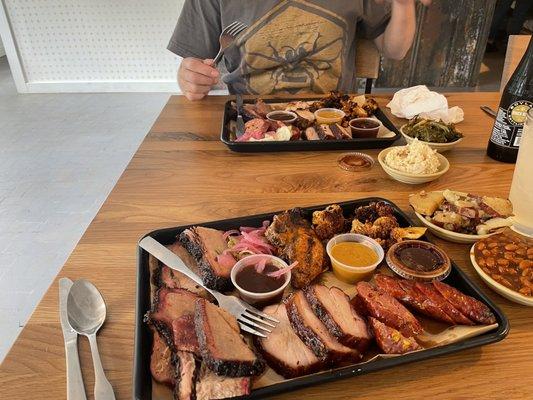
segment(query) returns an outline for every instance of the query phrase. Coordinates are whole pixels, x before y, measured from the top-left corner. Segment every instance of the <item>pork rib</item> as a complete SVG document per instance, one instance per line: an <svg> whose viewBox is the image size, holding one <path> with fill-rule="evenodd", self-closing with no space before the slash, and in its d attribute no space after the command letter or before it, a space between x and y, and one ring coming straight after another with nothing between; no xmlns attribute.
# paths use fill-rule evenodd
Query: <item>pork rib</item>
<svg viewBox="0 0 533 400"><path fill-rule="evenodd" d="M480 324L487 324L487 325L496 323L496 319L494 315L487 306L474 298L466 295L449 285L442 282L434 281L433 285L447 301L451 303L456 309L473 321Z"/></svg>
<svg viewBox="0 0 533 400"><path fill-rule="evenodd" d="M304 289L305 296L315 314L326 327L333 336L343 345L357 349L361 352L366 349L371 339L366 323L357 313L350 304L348 296L340 289L336 287L328 288L323 285L313 285Z"/></svg>
<svg viewBox="0 0 533 400"><path fill-rule="evenodd" d="M378 320L370 316L369 321L370 326L372 329L377 343L381 350L386 354L403 354L408 352L422 349L413 337L406 337L397 330L387 326Z"/></svg>
<svg viewBox="0 0 533 400"><path fill-rule="evenodd" d="M263 361L250 349L241 336L237 320L231 315L224 310L202 299L196 300L195 315L195 326L202 358L209 368L217 374L227 376L236 377L257 375L263 371L265 366Z"/></svg>
<svg viewBox="0 0 533 400"><path fill-rule="evenodd" d="M198 264L200 274L206 287L222 291L231 288L230 273L232 266L223 266L217 260L217 256L223 252L227 247L227 243L223 236L223 232L218 230L202 227L193 227L182 232L179 238L189 253L193 255Z"/></svg>
<svg viewBox="0 0 533 400"><path fill-rule="evenodd" d="M328 330L324 324L320 321L313 311L307 300L303 291L297 291L286 299L287 312L288 318L294 331L307 346L314 352L316 356L327 364L331 364L345 360L354 360L360 358L360 353L355 350L341 344L337 340Z"/></svg>
<svg viewBox="0 0 533 400"><path fill-rule="evenodd" d="M285 304L282 303L269 306L264 309L263 312L277 319L279 323L266 338L255 338L255 343L258 349L266 360L269 366L279 374L286 378L293 378L318 371L322 366L322 362L318 359L310 348L309 349L296 334L292 328L289 321Z"/></svg>
<svg viewBox="0 0 533 400"><path fill-rule="evenodd" d="M393 297L387 293L381 290L373 288L368 282L363 281L356 284L357 294L352 301L355 301L357 310L361 310L370 316L375 318L382 322L386 325L394 328L400 331L404 336L408 337L415 336L422 333L423 329L418 320L401 304Z"/></svg>

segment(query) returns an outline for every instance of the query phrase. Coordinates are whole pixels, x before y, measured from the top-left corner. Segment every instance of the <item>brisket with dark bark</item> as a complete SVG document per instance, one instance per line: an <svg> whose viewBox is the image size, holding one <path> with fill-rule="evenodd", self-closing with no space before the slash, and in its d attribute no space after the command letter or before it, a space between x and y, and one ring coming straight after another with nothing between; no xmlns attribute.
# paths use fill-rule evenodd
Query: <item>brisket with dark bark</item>
<svg viewBox="0 0 533 400"><path fill-rule="evenodd" d="M434 281L433 285L440 293L447 300L459 311L473 321L480 324L486 324L488 325L496 323L496 319L494 315L487 306L474 298L466 295L449 285L442 282Z"/></svg>
<svg viewBox="0 0 533 400"><path fill-rule="evenodd" d="M189 253L193 255L198 264L200 275L206 287L222 291L232 288L231 287L230 272L233 266L222 266L216 259L227 247L227 243L223 236L223 232L218 230L202 227L193 227L182 232L180 236L180 240L183 244Z"/></svg>
<svg viewBox="0 0 533 400"><path fill-rule="evenodd" d="M203 361L211 370L220 375L235 377L258 375L264 370L265 366L264 362L252 351L244 341L240 334L240 330L236 319L226 311L202 299L196 300L195 315L195 324L196 332Z"/></svg>
<svg viewBox="0 0 533 400"><path fill-rule="evenodd" d="M176 358L175 380L174 391L174 400L191 400L196 399L196 383L198 372L199 364L196 359L194 354L186 351L176 351Z"/></svg>
<svg viewBox="0 0 533 400"><path fill-rule="evenodd" d="M199 370L195 388L196 396L196 400L209 400L224 399L228 398L248 395L251 391L251 381L249 377L229 377L217 375L212 371L203 363Z"/></svg>
<svg viewBox="0 0 533 400"><path fill-rule="evenodd" d="M286 378L293 378L315 372L321 369L322 363L315 355L313 351L298 337L292 328L288 318L285 304L284 303L267 306L263 312L277 319L279 323L266 338L255 337L255 344L267 362L269 366L279 374Z"/></svg>
<svg viewBox="0 0 533 400"><path fill-rule="evenodd" d="M386 325L371 316L369 319L369 323L377 343L381 350L386 354L403 354L408 352L422 349L413 337L406 337L397 330Z"/></svg>
<svg viewBox="0 0 533 400"><path fill-rule="evenodd" d="M423 329L418 320L401 304L393 297L380 289L376 289L367 282L361 281L356 286L357 294L352 301L355 302L356 309L362 311L366 314L379 320L388 326L395 328L401 332L404 336L408 337L415 336L422 333Z"/></svg>
<svg viewBox="0 0 533 400"><path fill-rule="evenodd" d="M343 345L357 349L361 352L366 349L371 339L367 326L365 322L352 307L349 301L349 297L340 289L336 287L328 288L323 285L312 285L304 289L305 296L312 309L315 314L326 327L331 334Z"/></svg>
<svg viewBox="0 0 533 400"><path fill-rule="evenodd" d="M292 294L286 300L287 314L292 327L301 340L312 350L318 358L329 364L333 364L340 361L349 360L356 360L360 358L360 352L343 345L330 333L326 327L313 312L313 311L307 300L303 291L297 291Z"/></svg>

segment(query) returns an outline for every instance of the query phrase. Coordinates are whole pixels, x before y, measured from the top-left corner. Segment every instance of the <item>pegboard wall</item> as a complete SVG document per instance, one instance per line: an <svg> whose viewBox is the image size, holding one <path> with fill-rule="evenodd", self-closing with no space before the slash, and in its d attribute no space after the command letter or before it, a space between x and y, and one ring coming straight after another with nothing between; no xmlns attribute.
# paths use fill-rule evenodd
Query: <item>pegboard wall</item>
<svg viewBox="0 0 533 400"><path fill-rule="evenodd" d="M5 9L26 82L29 88L57 84L61 87L83 87L83 85L113 88L119 82L121 88L134 87L139 84L148 89L153 82L154 89L168 87L169 91L176 90L176 57L165 49L185 0L3 0Z"/></svg>

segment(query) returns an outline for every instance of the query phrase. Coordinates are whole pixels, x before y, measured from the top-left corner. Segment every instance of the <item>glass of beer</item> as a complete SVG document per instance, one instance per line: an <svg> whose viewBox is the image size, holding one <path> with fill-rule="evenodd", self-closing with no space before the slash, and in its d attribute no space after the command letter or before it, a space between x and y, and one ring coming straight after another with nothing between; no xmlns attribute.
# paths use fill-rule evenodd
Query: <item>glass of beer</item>
<svg viewBox="0 0 533 400"><path fill-rule="evenodd" d="M531 108L528 113L522 134L520 140L520 146L509 197L513 205L514 215L514 220L513 227L522 234L533 235L533 108Z"/></svg>

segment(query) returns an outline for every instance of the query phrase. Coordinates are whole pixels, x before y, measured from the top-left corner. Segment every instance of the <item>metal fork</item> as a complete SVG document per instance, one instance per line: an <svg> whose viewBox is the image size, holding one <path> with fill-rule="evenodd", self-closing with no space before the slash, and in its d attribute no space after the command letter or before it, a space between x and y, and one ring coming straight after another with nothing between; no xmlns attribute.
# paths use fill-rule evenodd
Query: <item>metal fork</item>
<svg viewBox="0 0 533 400"><path fill-rule="evenodd" d="M188 268L182 260L175 254L151 237L147 236L139 242L139 246L169 267L184 274L213 295L217 301L219 306L235 316L242 330L260 337L266 337L279 322L278 320L258 310L235 296L227 296L215 290L205 287L201 278Z"/></svg>
<svg viewBox="0 0 533 400"><path fill-rule="evenodd" d="M245 24L238 21L235 21L226 27L222 32L219 38L220 45L220 49L214 60L215 67L221 61L225 51L232 45L239 35L241 33L249 26Z"/></svg>

